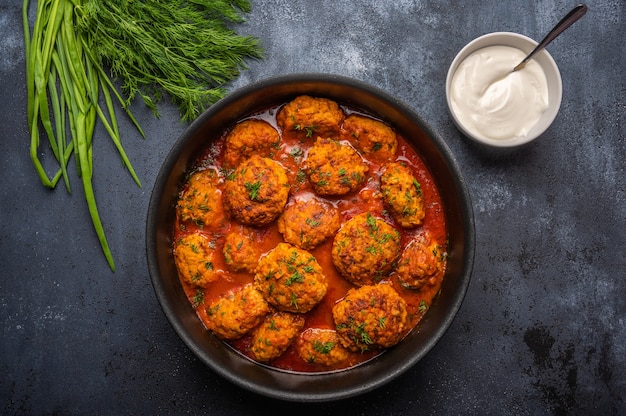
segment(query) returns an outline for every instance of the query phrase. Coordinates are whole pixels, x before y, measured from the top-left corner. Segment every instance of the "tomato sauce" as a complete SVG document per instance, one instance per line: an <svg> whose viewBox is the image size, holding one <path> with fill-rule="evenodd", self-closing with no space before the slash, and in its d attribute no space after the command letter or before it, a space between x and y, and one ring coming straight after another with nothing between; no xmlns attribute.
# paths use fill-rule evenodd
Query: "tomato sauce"
<svg viewBox="0 0 626 416"><path fill-rule="evenodd" d="M417 236L427 233L445 248L447 234L444 211L439 191L431 175L419 154L404 138L397 135L398 144L395 160L404 162L410 167L422 190L426 212L423 224L414 229L405 229L399 226L385 209L380 192L380 177L383 165L367 159L369 170L365 185L357 192L339 197L325 197L341 211L342 223L363 212L370 212L384 219L399 231L403 248ZM335 329L331 311L335 303L345 296L346 292L355 286L339 275L333 264L331 257L332 238L310 251L322 268L328 283L327 293L320 303L312 310L304 315L306 319L304 330L310 327ZM223 276L208 287L199 289L181 280L183 287L199 318L205 325L208 320L206 305L231 290L252 282L254 277L251 273L229 271L222 254L214 258L214 266ZM303 140L283 133L280 146L272 157L287 169L291 186L290 198L313 195L313 190L302 169L307 150L314 142L314 138ZM391 283L396 291L406 300L409 317L409 332L417 325L439 291L442 282L417 290L407 289L401 286L393 272L382 281ZM224 148L225 130L217 140L211 141L203 153L199 155L194 169L215 169L220 172L221 184L225 181L221 160ZM268 364L273 367L300 372L324 372L340 369L313 365L305 362L298 355L292 345L283 355ZM262 252L267 252L283 241L275 222L257 230L257 240ZM226 220L221 226L209 230L205 228L201 230L213 239L216 251L221 254L225 235L233 224ZM351 353L349 361L342 368L350 367L371 359L383 351L375 350L361 353ZM276 124L276 116L281 107L277 106L247 117L263 119L280 131ZM188 233L198 231L197 225L177 221L173 231L174 242ZM241 339L227 342L234 349L247 356L252 337L248 334ZM357 112L352 108L341 107L347 115Z"/></svg>

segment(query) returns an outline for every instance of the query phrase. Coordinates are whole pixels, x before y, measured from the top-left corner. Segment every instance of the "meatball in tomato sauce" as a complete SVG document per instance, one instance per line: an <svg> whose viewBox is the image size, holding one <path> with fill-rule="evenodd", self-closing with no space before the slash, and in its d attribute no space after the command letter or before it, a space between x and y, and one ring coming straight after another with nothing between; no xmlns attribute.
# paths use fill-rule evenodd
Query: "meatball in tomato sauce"
<svg viewBox="0 0 626 416"><path fill-rule="evenodd" d="M400 259L396 270L396 274L401 285L410 289L421 289L422 287L438 285L441 281L443 277L445 266L446 253L444 247L428 235L423 235L412 240L404 250Z"/></svg>
<svg viewBox="0 0 626 416"><path fill-rule="evenodd" d="M332 329L312 328L308 328L300 334L295 343L297 353L306 363L311 364L320 365L326 367L332 367L346 361L349 357L349 352L340 342L339 337L336 331Z"/></svg>
<svg viewBox="0 0 626 416"><path fill-rule="evenodd" d="M313 197L309 198L299 198L287 204L285 210L277 222L278 229L285 241L305 250L310 250L321 244L334 235L340 226L341 218L338 209L330 203Z"/></svg>
<svg viewBox="0 0 626 416"><path fill-rule="evenodd" d="M224 204L227 210L233 218L242 224L254 226L264 226L273 222L283 211L289 195L289 182L285 168L273 160L255 155L240 164L238 168L227 177L225 185Z"/></svg>
<svg viewBox="0 0 626 416"><path fill-rule="evenodd" d="M252 344L250 348L250 352L253 358L260 362L268 362L281 356L296 338L306 322L303 315L279 311L267 316L263 322L252 332Z"/></svg>
<svg viewBox="0 0 626 416"><path fill-rule="evenodd" d="M334 305L332 312L333 317L340 340L343 346L351 351L360 352L372 349L387 348L396 344L406 335L408 315L406 301L388 284L377 284L349 290L346 296Z"/></svg>
<svg viewBox="0 0 626 416"><path fill-rule="evenodd" d="M320 302L327 292L327 281L320 265L312 254L287 243L279 243L276 247L262 257L259 261L254 278L255 287L261 292L267 301L276 308L283 311L304 313L309 311Z"/></svg>
<svg viewBox="0 0 626 416"><path fill-rule="evenodd" d="M245 271L250 273L254 273L258 260L262 253L262 249L258 243L259 236L256 229L247 226L239 225L234 225L225 236L223 250L224 259L227 266L230 270L237 271Z"/></svg>
<svg viewBox="0 0 626 416"><path fill-rule="evenodd" d="M215 250L214 246L206 235L200 232L196 232L187 235L177 240L174 247L174 256L175 262L180 278L184 281L196 287L205 287L210 283L218 279L222 272L217 269L214 262Z"/></svg>
<svg viewBox="0 0 626 416"><path fill-rule="evenodd" d="M208 317L207 324L208 328L218 337L225 340L234 340L243 336L262 322L266 315L268 315L272 310L270 306L265 300L262 294L254 288L252 284L247 284L242 287L233 290L208 305L206 312Z"/></svg>
<svg viewBox="0 0 626 416"><path fill-rule="evenodd" d="M331 139L319 137L309 151L305 163L305 170L316 193L320 195L343 195L360 189L367 177L368 167L359 154L350 146Z"/></svg>
<svg viewBox="0 0 626 416"><path fill-rule="evenodd" d="M375 217L368 212L356 216L344 223L334 238L331 253L333 263L342 276L355 285L359 286L378 283L390 272L401 252L400 234L395 228L381 219Z"/></svg>
<svg viewBox="0 0 626 416"><path fill-rule="evenodd" d="M182 191L178 200L176 210L179 219L183 222L192 222L201 227L208 227L220 225L225 218L222 200L222 193L219 187L219 177L216 171L212 169L198 170L190 176L185 187Z"/></svg>
<svg viewBox="0 0 626 416"><path fill-rule="evenodd" d="M345 119L342 128L343 138L351 143L364 157L380 162L389 162L394 158L397 148L397 138L395 132L387 125L377 120L357 114L352 114Z"/></svg>
<svg viewBox="0 0 626 416"><path fill-rule="evenodd" d="M232 169L236 168L239 164L253 155L265 157L270 157L280 148L280 137L278 131L271 125L267 122L259 119L248 119L236 125L227 135L225 139L225 146L223 159L226 167Z"/></svg>
<svg viewBox="0 0 626 416"><path fill-rule="evenodd" d="M343 112L337 103L331 100L324 98L316 98L303 95L286 104L280 111L277 116L277 124L282 130L284 134L299 137L303 139L309 138L313 139L319 136L326 137L333 137L338 138L340 133L340 128L345 116Z"/></svg>
<svg viewBox="0 0 626 416"><path fill-rule="evenodd" d="M425 206L421 186L409 168L404 163L398 162L385 165L385 170L381 177L381 191L384 202L392 215L399 225L405 228L413 228L421 224L425 216Z"/></svg>

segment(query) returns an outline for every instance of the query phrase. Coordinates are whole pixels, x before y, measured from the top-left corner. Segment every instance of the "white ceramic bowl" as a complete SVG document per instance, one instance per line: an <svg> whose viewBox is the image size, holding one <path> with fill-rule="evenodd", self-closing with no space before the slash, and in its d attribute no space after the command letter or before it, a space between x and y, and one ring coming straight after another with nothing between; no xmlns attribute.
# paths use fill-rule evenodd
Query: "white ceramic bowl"
<svg viewBox="0 0 626 416"><path fill-rule="evenodd" d="M554 60L545 49L534 55L533 60L539 64L545 74L548 87L548 94L549 106L535 125L525 137L515 137L508 139L493 139L476 132L471 131L463 124L455 113L451 104L451 85L454 74L461 63L470 55L478 50L486 47L499 45L517 48L526 54L530 53L536 46L537 42L525 36L516 33L506 32L494 32L478 37L465 46L456 56L449 68L446 80L446 97L449 111L454 122L464 135L477 142L490 146L504 148L519 146L535 139L543 133L551 125L559 110L562 97L562 82L559 70Z"/></svg>

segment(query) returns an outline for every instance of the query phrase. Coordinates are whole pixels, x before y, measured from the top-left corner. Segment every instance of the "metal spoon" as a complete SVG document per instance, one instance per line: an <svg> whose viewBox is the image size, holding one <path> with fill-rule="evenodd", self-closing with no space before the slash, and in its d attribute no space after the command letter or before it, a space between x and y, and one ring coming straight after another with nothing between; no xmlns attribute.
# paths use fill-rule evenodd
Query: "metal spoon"
<svg viewBox="0 0 626 416"><path fill-rule="evenodd" d="M558 36L586 13L588 8L585 4L580 4L572 9L567 15L562 18L546 36L524 60L514 67L513 72L522 69L533 56L536 53L544 48Z"/></svg>

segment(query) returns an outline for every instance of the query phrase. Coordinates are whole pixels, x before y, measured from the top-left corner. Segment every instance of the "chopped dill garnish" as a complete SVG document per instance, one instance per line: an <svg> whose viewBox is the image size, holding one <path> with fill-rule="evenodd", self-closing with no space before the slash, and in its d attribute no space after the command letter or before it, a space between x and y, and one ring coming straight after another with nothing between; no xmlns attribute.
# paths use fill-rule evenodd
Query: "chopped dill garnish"
<svg viewBox="0 0 626 416"><path fill-rule="evenodd" d="M260 181L256 181L258 182L250 183L245 183L244 185L249 194L249 198L252 202L253 201L257 200L259 191L262 184Z"/></svg>

